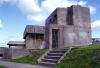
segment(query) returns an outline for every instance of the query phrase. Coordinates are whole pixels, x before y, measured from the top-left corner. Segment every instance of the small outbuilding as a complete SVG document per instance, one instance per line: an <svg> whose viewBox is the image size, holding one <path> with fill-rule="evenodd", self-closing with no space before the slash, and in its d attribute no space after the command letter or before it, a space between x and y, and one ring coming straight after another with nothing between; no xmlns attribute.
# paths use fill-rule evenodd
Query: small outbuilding
<svg viewBox="0 0 100 68"><path fill-rule="evenodd" d="M25 43L26 49L40 49L42 45L42 43L44 40L45 27L43 26L37 26L31 25L27 25L24 32L23 38L25 39Z"/></svg>
<svg viewBox="0 0 100 68"><path fill-rule="evenodd" d="M19 48L24 49L25 47L25 42L23 41L10 41L6 44L10 47L8 48L18 48L21 49Z"/></svg>

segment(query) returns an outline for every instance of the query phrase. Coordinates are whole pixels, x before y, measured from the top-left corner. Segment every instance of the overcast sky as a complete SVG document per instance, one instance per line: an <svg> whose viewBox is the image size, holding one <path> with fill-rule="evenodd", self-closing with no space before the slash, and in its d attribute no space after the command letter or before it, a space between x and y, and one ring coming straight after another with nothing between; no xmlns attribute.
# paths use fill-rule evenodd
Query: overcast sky
<svg viewBox="0 0 100 68"><path fill-rule="evenodd" d="M9 40L14 40L12 41L17 40L17 41L19 40L23 40L23 33L26 25L41 25L41 26L45 25L45 20L51 13L55 8L60 7L68 7L72 5L76 5L79 4L83 6L86 6L90 8L91 20L92 33L92 37L99 37L100 39L100 0L0 0L0 46L8 46L6 45Z"/></svg>

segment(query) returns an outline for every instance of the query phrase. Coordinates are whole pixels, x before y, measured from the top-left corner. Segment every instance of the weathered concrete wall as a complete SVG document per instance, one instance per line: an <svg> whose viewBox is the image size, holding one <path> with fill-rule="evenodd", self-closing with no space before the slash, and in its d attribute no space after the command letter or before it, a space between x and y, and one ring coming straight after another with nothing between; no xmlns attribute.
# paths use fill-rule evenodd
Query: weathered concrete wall
<svg viewBox="0 0 100 68"><path fill-rule="evenodd" d="M35 48L35 43L34 43L32 38L27 38L26 40L25 38L26 49ZM34 45L34 46L33 47L33 45Z"/></svg>
<svg viewBox="0 0 100 68"><path fill-rule="evenodd" d="M4 54L3 59L12 59L12 49L9 48L5 49L5 50Z"/></svg>
<svg viewBox="0 0 100 68"><path fill-rule="evenodd" d="M68 46L74 46L83 45L87 45L92 44L91 34L91 30L90 17L90 12L89 8L80 6L81 5L73 5L73 6L66 8L58 8L46 19L46 23L45 27L46 25L45 33L45 37L46 45L50 48L52 48L52 29L58 29L59 31L59 43L58 47L60 48ZM56 24L52 23L49 22L50 18L51 20L56 13L57 15L57 22Z"/></svg>
<svg viewBox="0 0 100 68"><path fill-rule="evenodd" d="M57 14L57 9L55 9L46 20L46 22L45 20L46 24L49 23L53 24L57 24L57 17L58 19ZM47 25L45 25L45 26L46 26Z"/></svg>
<svg viewBox="0 0 100 68"><path fill-rule="evenodd" d="M17 46L14 48L19 49L24 49L26 47L24 46Z"/></svg>
<svg viewBox="0 0 100 68"><path fill-rule="evenodd" d="M39 39L27 38L26 40L25 38L26 49L40 49L40 48L42 44L43 40Z"/></svg>
<svg viewBox="0 0 100 68"><path fill-rule="evenodd" d="M52 48L52 29L58 29L59 30L58 43L58 48L62 48L63 47L62 43L63 45L63 35L62 37L63 33L63 25L58 25L54 24L56 25L50 24L49 27L50 25L49 30L49 48Z"/></svg>
<svg viewBox="0 0 100 68"><path fill-rule="evenodd" d="M66 8L56 8L50 15L46 20L46 23L47 24L47 23L52 24L64 25L68 24L67 19L66 21L67 17L67 13L68 9ZM55 16L56 14L56 18ZM46 26L47 26L46 24L45 27ZM62 21L63 21L63 22L62 23Z"/></svg>
<svg viewBox="0 0 100 68"><path fill-rule="evenodd" d="M41 46L44 39L45 27L43 26L39 26L27 25L24 32L25 46L26 49L40 49Z"/></svg>
<svg viewBox="0 0 100 68"><path fill-rule="evenodd" d="M29 54L29 50L27 49L11 49L12 53L12 59L13 59L25 56Z"/></svg>
<svg viewBox="0 0 100 68"><path fill-rule="evenodd" d="M90 11L88 7L83 7L79 5L74 5L69 8L73 13L72 16L73 14L72 18L74 26L87 27L91 27L90 22Z"/></svg>
<svg viewBox="0 0 100 68"><path fill-rule="evenodd" d="M3 48L1 49L0 50L0 54L3 54L3 59L11 59L12 57L11 49L9 48Z"/></svg>
<svg viewBox="0 0 100 68"><path fill-rule="evenodd" d="M3 54L3 59L6 59L11 58L11 50L10 50L7 48L0 48L0 54Z"/></svg>
<svg viewBox="0 0 100 68"><path fill-rule="evenodd" d="M64 45L67 46L74 46L87 45L92 44L91 41L91 34L89 33L90 31L89 32L90 28L86 27L88 28L84 27L86 28L82 27L68 26L64 26L64 36L63 34L64 38Z"/></svg>
<svg viewBox="0 0 100 68"><path fill-rule="evenodd" d="M4 54L4 48L0 48L0 54Z"/></svg>
<svg viewBox="0 0 100 68"><path fill-rule="evenodd" d="M60 25L67 25L68 24L67 19L68 21L67 17L67 14L68 8L57 8L57 24Z"/></svg>
<svg viewBox="0 0 100 68"><path fill-rule="evenodd" d="M25 29L23 34L23 38L26 39L27 35L30 34L44 34L45 32L45 26L37 26L31 25L27 25Z"/></svg>
<svg viewBox="0 0 100 68"><path fill-rule="evenodd" d="M4 48L0 48L0 54L3 56L0 56L0 59L2 59L4 55L5 49Z"/></svg>
<svg viewBox="0 0 100 68"><path fill-rule="evenodd" d="M51 24L49 24L49 26L47 34L45 34L46 36L45 40L46 42L46 46L49 46L47 47L51 49L52 47L52 29L58 29L59 31L59 38L58 36L59 40L58 38L59 44L58 42L58 47L61 48L64 46L63 43L64 40L62 34L63 36L64 31L63 33L63 25Z"/></svg>
<svg viewBox="0 0 100 68"><path fill-rule="evenodd" d="M46 26L45 29L45 35L44 33L45 37L44 35L44 40L46 43L46 48L49 48L49 23L46 23L45 26Z"/></svg>
<svg viewBox="0 0 100 68"><path fill-rule="evenodd" d="M12 59L19 58L25 56L29 54L29 50L27 49L19 49L7 48L2 48L4 49L0 49L0 54L3 54L3 59Z"/></svg>
<svg viewBox="0 0 100 68"><path fill-rule="evenodd" d="M50 24L49 27L48 38L49 39L45 41L49 43L46 43L46 47L47 46L50 48L52 48L52 29L59 29L59 34L58 39L59 43L58 48L61 48L69 46L76 46L87 45L92 44L91 41L91 35L90 31L91 29L87 27L88 28L84 27L86 28L82 27L78 27L72 26L66 25L68 26L60 25L55 25L57 24L53 25L55 24Z"/></svg>

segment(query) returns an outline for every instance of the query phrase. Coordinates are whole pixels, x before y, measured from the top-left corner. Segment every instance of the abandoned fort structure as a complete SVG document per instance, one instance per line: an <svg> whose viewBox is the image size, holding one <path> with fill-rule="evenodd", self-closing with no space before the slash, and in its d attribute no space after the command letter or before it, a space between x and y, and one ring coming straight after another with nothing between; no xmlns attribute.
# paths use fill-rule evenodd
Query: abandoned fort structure
<svg viewBox="0 0 100 68"><path fill-rule="evenodd" d="M79 5L72 5L71 7L63 8L64 7L58 8L57 7L45 21L45 26L41 26L27 25L25 29L23 34L23 38L26 40L23 42L20 41L20 43L17 41L12 41L8 42L9 47L12 46L17 46L18 48L31 49L40 49L42 45L43 46L50 49L55 48L61 48L69 46L73 46L86 45L92 44L91 33L90 16L90 11L88 7L84 7Z"/></svg>
<svg viewBox="0 0 100 68"><path fill-rule="evenodd" d="M84 45L88 45L92 43L91 38L91 32L90 17L90 12L89 8L80 6L81 5L73 5L73 6L66 8L56 8L52 13L46 20L45 22L45 26L39 26L27 25L24 32L24 36L26 48L29 49L34 48L32 49L40 48L42 44L43 41L45 41L47 49L48 48L61 48L69 46Z"/></svg>

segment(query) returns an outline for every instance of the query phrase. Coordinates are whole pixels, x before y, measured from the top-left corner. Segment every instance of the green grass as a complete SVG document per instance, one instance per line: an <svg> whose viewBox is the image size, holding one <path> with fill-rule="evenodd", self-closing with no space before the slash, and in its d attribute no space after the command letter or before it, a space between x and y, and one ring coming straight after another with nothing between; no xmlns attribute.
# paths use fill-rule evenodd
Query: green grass
<svg viewBox="0 0 100 68"><path fill-rule="evenodd" d="M8 48L6 47L0 47L1 48Z"/></svg>
<svg viewBox="0 0 100 68"><path fill-rule="evenodd" d="M48 49L43 49L45 50L40 50L33 52L31 52L31 56L29 55L27 55L27 56L15 59L5 60L7 61L20 63L29 64L33 64L31 65L37 64L38 57L39 58L43 55L41 54L45 54L43 53ZM34 50L33 49L33 51L34 51Z"/></svg>
<svg viewBox="0 0 100 68"><path fill-rule="evenodd" d="M93 45L86 46L82 46L74 47L65 57L61 62L62 63L58 64L55 68L100 68L100 44L91 44Z"/></svg>
<svg viewBox="0 0 100 68"><path fill-rule="evenodd" d="M0 67L1 68L5 68L7 67L1 66Z"/></svg>

